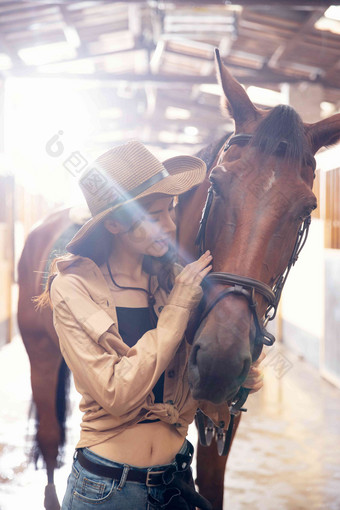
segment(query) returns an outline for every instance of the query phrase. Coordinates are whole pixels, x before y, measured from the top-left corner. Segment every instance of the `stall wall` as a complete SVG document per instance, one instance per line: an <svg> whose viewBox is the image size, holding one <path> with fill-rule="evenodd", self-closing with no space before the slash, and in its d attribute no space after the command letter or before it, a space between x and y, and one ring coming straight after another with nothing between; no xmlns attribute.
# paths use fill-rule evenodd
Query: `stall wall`
<svg viewBox="0 0 340 510"><path fill-rule="evenodd" d="M12 333L12 293L13 265L14 242L13 235L14 211L14 178L10 175L0 175L0 297L0 347L11 339Z"/></svg>
<svg viewBox="0 0 340 510"><path fill-rule="evenodd" d="M340 387L340 250L325 250L325 283L327 290L325 297L325 321L324 340L321 351L321 371L323 375Z"/></svg>
<svg viewBox="0 0 340 510"><path fill-rule="evenodd" d="M340 170L334 163L338 165L340 153L335 158L332 149L322 154L323 158L322 163L326 170L318 171L313 190L317 197L319 206L313 215L309 238L296 265L293 269L283 293L280 319L281 323L282 339L285 344L319 369L323 376L340 387L340 345L339 341L340 333Z"/></svg>
<svg viewBox="0 0 340 510"><path fill-rule="evenodd" d="M282 297L281 317L282 321L282 340L293 350L315 366L319 368L320 364L320 347L324 333L324 310L325 282L324 259L324 229L322 220L314 219L311 225L309 235L305 246L302 251L298 260L292 269L287 281Z"/></svg>

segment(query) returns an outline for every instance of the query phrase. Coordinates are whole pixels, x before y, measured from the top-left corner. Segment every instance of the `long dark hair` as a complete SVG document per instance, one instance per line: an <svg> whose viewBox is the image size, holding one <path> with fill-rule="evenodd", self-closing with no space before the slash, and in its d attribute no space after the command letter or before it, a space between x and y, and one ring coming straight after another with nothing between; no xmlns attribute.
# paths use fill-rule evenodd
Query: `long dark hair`
<svg viewBox="0 0 340 510"><path fill-rule="evenodd" d="M32 297L36 311L48 306L52 309L52 303L50 297L50 289L53 280L58 273L57 264L58 260L71 260L76 255L89 258L95 262L98 266L102 265L108 258L112 250L115 236L105 227L104 222L101 222L82 244L73 253L67 252L63 255L54 258L51 263L49 269L44 290L40 295ZM170 243L167 253L160 257L155 257L148 255L144 256L142 268L148 274L156 275L160 287L169 293L174 285L174 265L176 261L176 248ZM104 219L111 219L127 224L131 223L131 219L136 211L136 206L146 208L157 198L168 195L155 194L150 196L131 202L108 214Z"/></svg>

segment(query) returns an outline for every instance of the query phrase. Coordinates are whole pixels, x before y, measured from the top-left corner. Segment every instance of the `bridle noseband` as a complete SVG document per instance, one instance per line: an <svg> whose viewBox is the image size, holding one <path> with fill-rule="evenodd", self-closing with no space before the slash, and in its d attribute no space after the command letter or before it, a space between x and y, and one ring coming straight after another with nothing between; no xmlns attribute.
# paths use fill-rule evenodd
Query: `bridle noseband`
<svg viewBox="0 0 340 510"><path fill-rule="evenodd" d="M199 321L199 325L206 318L213 309L221 300L230 295L239 295L246 298L250 309L252 313L256 331L255 342L264 344L270 346L275 342L275 336L268 332L265 328L268 322L274 319L276 314L283 287L291 268L295 263L306 241L311 220L310 214L303 222L299 229L294 247L286 269L279 275L273 288L262 282L252 278L225 272L210 272L205 278L203 284L205 288L211 283L218 283L224 285L228 285L228 288L220 292L204 309ZM206 250L205 240L207 223L213 200L213 189L211 185L208 191L206 201L203 209L198 232L195 243L199 248L199 254L202 255ZM253 135L249 134L238 134L231 137L225 145L223 152L225 152L234 144L241 145L247 143L252 139ZM261 294L267 302L267 306L263 319L259 316L256 299L256 293ZM243 395L236 399L229 409L231 413L237 414L246 399L244 392ZM277 153L283 153L288 143L282 140L278 146Z"/></svg>

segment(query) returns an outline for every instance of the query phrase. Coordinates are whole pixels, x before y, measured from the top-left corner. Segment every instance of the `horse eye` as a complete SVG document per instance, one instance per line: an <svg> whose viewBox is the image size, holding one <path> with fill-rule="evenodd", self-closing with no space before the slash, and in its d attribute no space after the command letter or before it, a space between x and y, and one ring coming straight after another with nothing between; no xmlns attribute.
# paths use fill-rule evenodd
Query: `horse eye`
<svg viewBox="0 0 340 510"><path fill-rule="evenodd" d="M304 220L309 216L311 215L312 211L316 209L317 208L317 204L315 203L313 204L308 206L304 208L304 209L301 215L300 216L300 220Z"/></svg>
<svg viewBox="0 0 340 510"><path fill-rule="evenodd" d="M213 191L218 194L220 192L218 182L211 176L210 175L209 180L210 180Z"/></svg>

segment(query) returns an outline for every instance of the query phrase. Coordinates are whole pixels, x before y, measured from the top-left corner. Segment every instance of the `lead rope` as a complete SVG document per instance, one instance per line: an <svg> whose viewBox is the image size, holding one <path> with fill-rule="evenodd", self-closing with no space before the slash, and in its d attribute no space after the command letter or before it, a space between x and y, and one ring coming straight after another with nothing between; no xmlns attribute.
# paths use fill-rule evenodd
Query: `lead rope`
<svg viewBox="0 0 340 510"><path fill-rule="evenodd" d="M148 306L152 323L155 327L156 325L155 314L153 309L153 305L154 305L156 301L154 296L152 292L151 291L151 274L149 275L148 286L148 290L140 287L124 286L119 285L114 279L107 259L106 260L106 265L108 269L110 277L115 286L116 286L121 289L133 290L137 290L145 292L148 296Z"/></svg>

